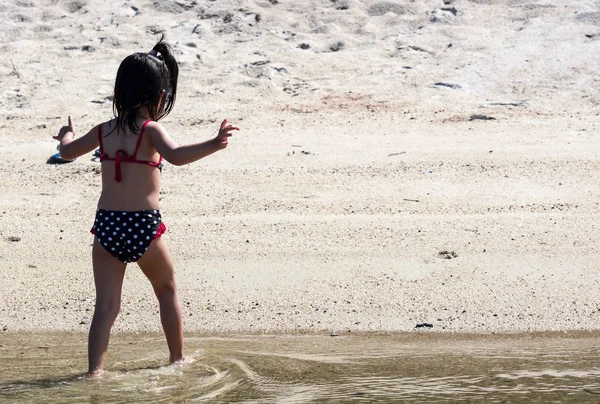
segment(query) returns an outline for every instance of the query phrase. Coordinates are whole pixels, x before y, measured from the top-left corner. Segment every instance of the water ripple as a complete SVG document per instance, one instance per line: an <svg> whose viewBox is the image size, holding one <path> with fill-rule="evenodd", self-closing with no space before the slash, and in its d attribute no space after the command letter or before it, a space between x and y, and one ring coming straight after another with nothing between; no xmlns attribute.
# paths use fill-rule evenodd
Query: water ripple
<svg viewBox="0 0 600 404"><path fill-rule="evenodd" d="M44 349L37 349L39 336L17 335L11 339L2 334L0 357L0 402L39 403L170 403L174 402L219 403L407 402L432 403L484 401L488 403L513 402L570 402L574 403L599 402L600 358L596 348L599 338L595 335L562 335L535 336L461 336L368 335L342 339L323 336L238 336L232 339L193 337L188 339L188 348L196 348L195 353L182 363L167 365L159 358L164 352L164 340L159 336L131 337L126 338L112 347L106 371L99 379L89 379L78 370L85 368L85 347L78 336L62 336L53 343L52 336L45 336Z"/></svg>

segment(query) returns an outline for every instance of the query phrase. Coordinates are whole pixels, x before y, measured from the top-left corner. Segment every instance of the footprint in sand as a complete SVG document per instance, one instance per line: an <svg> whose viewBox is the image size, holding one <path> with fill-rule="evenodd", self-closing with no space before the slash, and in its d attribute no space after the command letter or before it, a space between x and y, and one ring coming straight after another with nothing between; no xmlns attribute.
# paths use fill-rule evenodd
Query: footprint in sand
<svg viewBox="0 0 600 404"><path fill-rule="evenodd" d="M369 7L367 11L370 16L381 16L391 12L400 15L406 14L406 9L402 5L390 2L381 2L373 5Z"/></svg>
<svg viewBox="0 0 600 404"><path fill-rule="evenodd" d="M71 13L75 13L79 11L87 5L87 1L81 0L77 0L75 1L67 2L65 5L66 10Z"/></svg>
<svg viewBox="0 0 600 404"><path fill-rule="evenodd" d="M445 259L453 259L458 257L458 254L453 251L440 251L438 254L438 258Z"/></svg>
<svg viewBox="0 0 600 404"><path fill-rule="evenodd" d="M575 21L587 24L593 25L600 26L600 12L586 12L588 13L583 13L579 14L575 17Z"/></svg>

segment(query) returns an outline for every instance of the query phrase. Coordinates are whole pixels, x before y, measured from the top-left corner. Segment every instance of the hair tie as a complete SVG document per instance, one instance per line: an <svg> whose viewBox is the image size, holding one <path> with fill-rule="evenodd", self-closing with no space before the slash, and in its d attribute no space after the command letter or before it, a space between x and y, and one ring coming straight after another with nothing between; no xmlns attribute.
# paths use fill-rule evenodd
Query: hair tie
<svg viewBox="0 0 600 404"><path fill-rule="evenodd" d="M154 49L153 49L148 53L151 55L158 58L162 55Z"/></svg>

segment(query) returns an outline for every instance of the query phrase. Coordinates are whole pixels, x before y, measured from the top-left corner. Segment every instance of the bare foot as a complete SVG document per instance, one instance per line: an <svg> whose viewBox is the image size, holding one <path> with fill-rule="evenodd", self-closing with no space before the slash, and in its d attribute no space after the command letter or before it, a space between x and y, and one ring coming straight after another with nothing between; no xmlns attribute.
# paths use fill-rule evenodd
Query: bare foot
<svg viewBox="0 0 600 404"><path fill-rule="evenodd" d="M104 372L104 370L100 369L96 369L88 372L87 375L90 379L95 380L99 379L102 375Z"/></svg>

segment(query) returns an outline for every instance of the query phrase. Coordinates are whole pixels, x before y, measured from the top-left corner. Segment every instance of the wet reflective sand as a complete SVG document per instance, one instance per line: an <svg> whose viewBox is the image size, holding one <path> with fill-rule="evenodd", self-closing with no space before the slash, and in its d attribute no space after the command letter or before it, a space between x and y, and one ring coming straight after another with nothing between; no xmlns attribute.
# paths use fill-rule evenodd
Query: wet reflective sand
<svg viewBox="0 0 600 404"><path fill-rule="evenodd" d="M166 345L161 334L113 335L105 373L95 381L82 375L86 368L86 334L0 334L0 402L72 403L137 402L234 402L257 403L350 402L524 402L563 403L600 402L600 333L572 333L501 335L466 335L415 333L387 335L342 335L334 337L323 335L264 336L260 335L220 337L187 335L186 340L188 358L184 364L166 365Z"/></svg>

